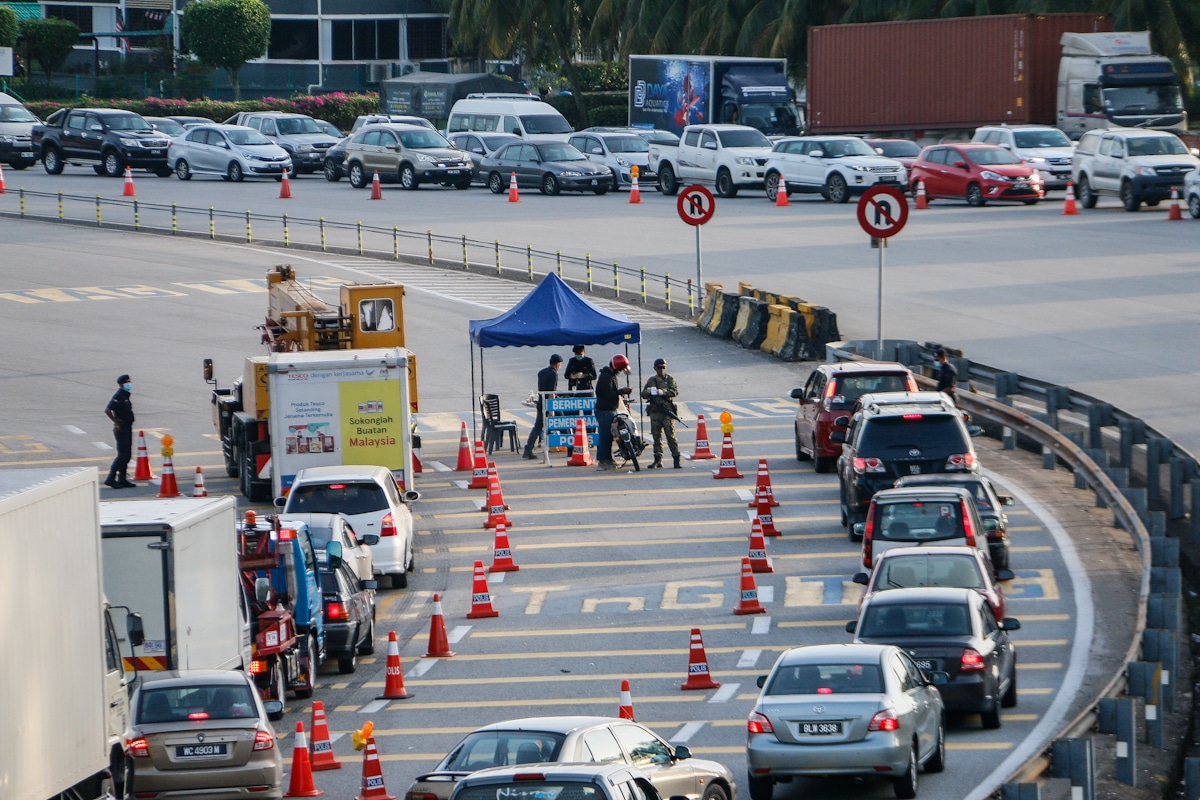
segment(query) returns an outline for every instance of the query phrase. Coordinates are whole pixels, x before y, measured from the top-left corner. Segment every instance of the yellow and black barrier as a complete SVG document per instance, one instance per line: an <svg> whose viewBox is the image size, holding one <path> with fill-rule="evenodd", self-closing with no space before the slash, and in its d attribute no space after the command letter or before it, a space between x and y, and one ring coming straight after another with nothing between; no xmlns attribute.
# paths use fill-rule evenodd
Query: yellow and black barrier
<svg viewBox="0 0 1200 800"><path fill-rule="evenodd" d="M745 282L739 282L737 293L725 292L722 284L706 283L702 314L697 322L700 327L714 337L734 340L747 349L760 349L785 361L822 360L826 359L826 344L840 339L835 313L825 307L806 302L799 297L756 288Z"/></svg>
<svg viewBox="0 0 1200 800"><path fill-rule="evenodd" d="M740 334L736 325L733 338L745 349L758 349L766 338L769 320L769 305L764 301L748 296L739 297L739 308L738 319L741 324Z"/></svg>
<svg viewBox="0 0 1200 800"><path fill-rule="evenodd" d="M701 314L697 322L698 326L707 331L712 322L713 317L716 311L719 300L723 291L723 285L719 283L704 283L704 295L702 299L702 309Z"/></svg>
<svg viewBox="0 0 1200 800"><path fill-rule="evenodd" d="M787 338L788 330L792 317L796 312L786 305L778 304L770 304L767 309L768 316L766 336L759 346L759 349L782 359Z"/></svg>

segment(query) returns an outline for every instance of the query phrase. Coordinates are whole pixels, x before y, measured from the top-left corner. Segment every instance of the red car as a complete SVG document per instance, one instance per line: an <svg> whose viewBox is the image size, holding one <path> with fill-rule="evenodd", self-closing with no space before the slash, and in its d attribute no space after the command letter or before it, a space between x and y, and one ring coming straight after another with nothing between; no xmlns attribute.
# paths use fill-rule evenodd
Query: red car
<svg viewBox="0 0 1200 800"><path fill-rule="evenodd" d="M866 138L865 142L883 156L900 162L907 170L911 170L921 152L921 147L911 140L888 138Z"/></svg>
<svg viewBox="0 0 1200 800"><path fill-rule="evenodd" d="M988 200L1018 201L1030 205L1036 204L1045 194L1040 175L1035 167L997 145L965 143L928 146L922 150L910 173L910 189L915 197L919 181L923 181L927 198L965 199L969 206L984 206Z"/></svg>

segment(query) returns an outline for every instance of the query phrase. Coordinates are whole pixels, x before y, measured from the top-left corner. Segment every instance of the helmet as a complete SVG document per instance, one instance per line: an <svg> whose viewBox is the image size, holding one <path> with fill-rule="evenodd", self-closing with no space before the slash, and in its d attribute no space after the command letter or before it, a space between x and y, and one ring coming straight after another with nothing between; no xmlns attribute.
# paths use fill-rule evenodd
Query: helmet
<svg viewBox="0 0 1200 800"><path fill-rule="evenodd" d="M628 359L625 355L619 354L612 358L611 363L612 370L621 371L629 369L630 364Z"/></svg>

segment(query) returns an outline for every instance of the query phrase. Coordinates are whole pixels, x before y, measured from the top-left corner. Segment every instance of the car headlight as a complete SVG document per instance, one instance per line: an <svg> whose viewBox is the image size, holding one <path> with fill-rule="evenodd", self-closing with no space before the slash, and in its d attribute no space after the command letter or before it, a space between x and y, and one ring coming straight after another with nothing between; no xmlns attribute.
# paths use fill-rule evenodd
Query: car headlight
<svg viewBox="0 0 1200 800"><path fill-rule="evenodd" d="M1153 167L1143 166L1137 166L1134 170L1136 175L1153 176L1157 175L1156 171Z"/></svg>
<svg viewBox="0 0 1200 800"><path fill-rule="evenodd" d="M10 135L0 135L0 142L8 144L15 144L15 137Z"/></svg>
<svg viewBox="0 0 1200 800"><path fill-rule="evenodd" d="M296 146L296 151L302 153L313 152L316 148L310 144L301 144Z"/></svg>
<svg viewBox="0 0 1200 800"><path fill-rule="evenodd" d="M983 179L993 181L1007 181L1006 177L998 173L988 170L983 170L980 174Z"/></svg>
<svg viewBox="0 0 1200 800"><path fill-rule="evenodd" d="M576 171L564 171L559 174L563 177L580 177L583 173Z"/></svg>
<svg viewBox="0 0 1200 800"><path fill-rule="evenodd" d="M850 170L858 172L869 172L870 168L866 166L860 165L850 165Z"/></svg>
<svg viewBox="0 0 1200 800"><path fill-rule="evenodd" d="M126 147L141 147L139 140L131 138L120 138L119 140L122 145Z"/></svg>
<svg viewBox="0 0 1200 800"><path fill-rule="evenodd" d="M1043 157L1033 157L1026 160L1030 163L1040 169L1049 166L1049 163L1047 159Z"/></svg>
<svg viewBox="0 0 1200 800"><path fill-rule="evenodd" d="M621 157L616 157L616 163L620 166L624 167L629 166L629 162L625 159Z"/></svg>
<svg viewBox="0 0 1200 800"><path fill-rule="evenodd" d="M432 163L436 162L436 158L430 156L425 154L417 154L417 160L424 163Z"/></svg>
<svg viewBox="0 0 1200 800"><path fill-rule="evenodd" d="M738 156L734 158L734 163L741 165L754 165L755 162L753 158L748 156Z"/></svg>

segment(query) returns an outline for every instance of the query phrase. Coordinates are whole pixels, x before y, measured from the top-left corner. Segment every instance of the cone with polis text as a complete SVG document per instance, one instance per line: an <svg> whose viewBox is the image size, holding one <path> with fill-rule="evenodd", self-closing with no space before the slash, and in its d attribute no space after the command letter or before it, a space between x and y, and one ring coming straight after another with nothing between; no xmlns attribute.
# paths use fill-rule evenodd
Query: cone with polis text
<svg viewBox="0 0 1200 800"><path fill-rule="evenodd" d="M504 501L498 474L494 473L494 468L489 468L489 477L488 495L486 505L488 516L483 525L484 528L491 529L501 524L507 527L512 527L511 521L507 518L506 513L507 506Z"/></svg>
<svg viewBox="0 0 1200 800"><path fill-rule="evenodd" d="M291 199L292 197L288 172L285 168L282 173L281 178L279 199Z"/></svg>
<svg viewBox="0 0 1200 800"><path fill-rule="evenodd" d="M433 597L433 604L427 652L423 657L428 658L442 658L451 657L456 654L449 649L448 637L440 598L440 594L435 593Z"/></svg>
<svg viewBox="0 0 1200 800"><path fill-rule="evenodd" d="M390 630L385 670L385 684L384 693L375 699L382 700L404 700L409 699L415 695L406 690L403 679L402 668L396 632Z"/></svg>
<svg viewBox="0 0 1200 800"><path fill-rule="evenodd" d="M743 557L741 567L741 583L739 604L734 608L733 614L740 615L766 613L766 609L759 602L756 582L749 557Z"/></svg>
<svg viewBox="0 0 1200 800"><path fill-rule="evenodd" d="M746 507L753 507L758 504L757 495L760 488L764 488L769 499L771 507L777 507L781 504L773 498L773 490L771 482L768 463L766 459L760 459L759 461L756 482L755 495Z"/></svg>
<svg viewBox="0 0 1200 800"><path fill-rule="evenodd" d="M455 471L459 472L472 470L473 466L473 462L471 449L467 433L467 428L464 420L461 424L461 429L458 456Z"/></svg>
<svg viewBox="0 0 1200 800"><path fill-rule="evenodd" d="M1078 213L1075 194L1072 182L1068 180L1062 215L1077 215Z"/></svg>
<svg viewBox="0 0 1200 800"><path fill-rule="evenodd" d="M371 185L371 189L370 200L382 200L382 190L378 172L377 169L374 173Z"/></svg>
<svg viewBox="0 0 1200 800"><path fill-rule="evenodd" d="M364 753L362 773L361 793L354 800L397 800L393 795L388 795L374 737L367 737Z"/></svg>
<svg viewBox="0 0 1200 800"><path fill-rule="evenodd" d="M322 701L313 701L312 705L311 769L317 771L339 769L343 766L334 755L324 708Z"/></svg>
<svg viewBox="0 0 1200 800"><path fill-rule="evenodd" d="M622 679L620 690L619 711L618 718L635 721L635 715L631 697L630 684L627 679Z"/></svg>
<svg viewBox="0 0 1200 800"><path fill-rule="evenodd" d="M139 430L139 440L137 450L137 456L134 479L136 481L148 481L153 480L153 476L149 459L144 430Z"/></svg>
<svg viewBox="0 0 1200 800"><path fill-rule="evenodd" d="M208 494L206 490L202 468L197 465L194 481L194 486L192 496L196 498L208 497Z"/></svg>
<svg viewBox="0 0 1200 800"><path fill-rule="evenodd" d="M476 439L475 444L474 460L472 480L467 489L488 489L488 463L483 442Z"/></svg>
<svg viewBox="0 0 1200 800"><path fill-rule="evenodd" d="M311 769L307 739L302 722L297 722L294 740L294 749L288 790L284 797L316 797L325 794L322 790L316 789Z"/></svg>
<svg viewBox="0 0 1200 800"><path fill-rule="evenodd" d="M629 200L629 204L640 204L642 201L638 180L639 176L639 167L635 165L631 167L631 175L632 183Z"/></svg>
<svg viewBox="0 0 1200 800"><path fill-rule="evenodd" d="M494 552L493 562L487 571L492 572L506 572L519 571L519 566L513 561L511 548L504 523L498 524L495 529Z"/></svg>
<svg viewBox="0 0 1200 800"><path fill-rule="evenodd" d="M770 537L780 536L781 532L774 525L772 510L767 496L763 487L757 487L755 496L756 502L755 518L759 520L763 535Z"/></svg>
<svg viewBox="0 0 1200 800"><path fill-rule="evenodd" d="M756 517L753 521L751 530L748 556L753 573L773 573L773 566L767 555L766 544L760 520Z"/></svg>
<svg viewBox="0 0 1200 800"><path fill-rule="evenodd" d="M576 421L576 428L573 439L572 451L567 463L568 466L591 466L594 462L590 454L590 443L586 429L584 420L581 418Z"/></svg>
<svg viewBox="0 0 1200 800"><path fill-rule="evenodd" d="M721 456L718 470L713 470L712 472L714 479L740 479L744 477L737 469L736 461L731 434L725 433L723 436Z"/></svg>
<svg viewBox="0 0 1200 800"><path fill-rule="evenodd" d="M497 465L493 462L488 461L488 488L490 493L492 486L492 481L499 482ZM489 507L486 501L481 505L480 510L485 513L489 513ZM505 502L503 510L510 510L511 506Z"/></svg>
<svg viewBox="0 0 1200 800"><path fill-rule="evenodd" d="M693 453L687 457L691 460L701 460L716 459L715 454L711 451L708 436L705 418L703 414L697 414L697 422L696 445Z"/></svg>
<svg viewBox="0 0 1200 800"><path fill-rule="evenodd" d="M1172 185L1171 198L1168 213L1168 220L1173 221L1182 220L1179 198L1178 187Z"/></svg>
<svg viewBox="0 0 1200 800"><path fill-rule="evenodd" d="M472 599L472 606L466 617L470 619L491 618L500 616L492 604L485 571L482 561L476 560L474 564Z"/></svg>
<svg viewBox="0 0 1200 800"><path fill-rule="evenodd" d="M124 177L123 197L136 197L136 193L131 168L126 165Z"/></svg>
<svg viewBox="0 0 1200 800"><path fill-rule="evenodd" d="M681 690L703 690L719 688L721 684L712 680L710 673L700 628L692 628L690 635L688 670L686 682L681 686Z"/></svg>
<svg viewBox="0 0 1200 800"><path fill-rule="evenodd" d="M919 210L928 209L928 203L924 181L922 180L918 180L915 201L915 208Z"/></svg>
<svg viewBox="0 0 1200 800"><path fill-rule="evenodd" d="M520 201L516 175L514 170L511 174L509 187L508 198L508 203L519 203Z"/></svg>

